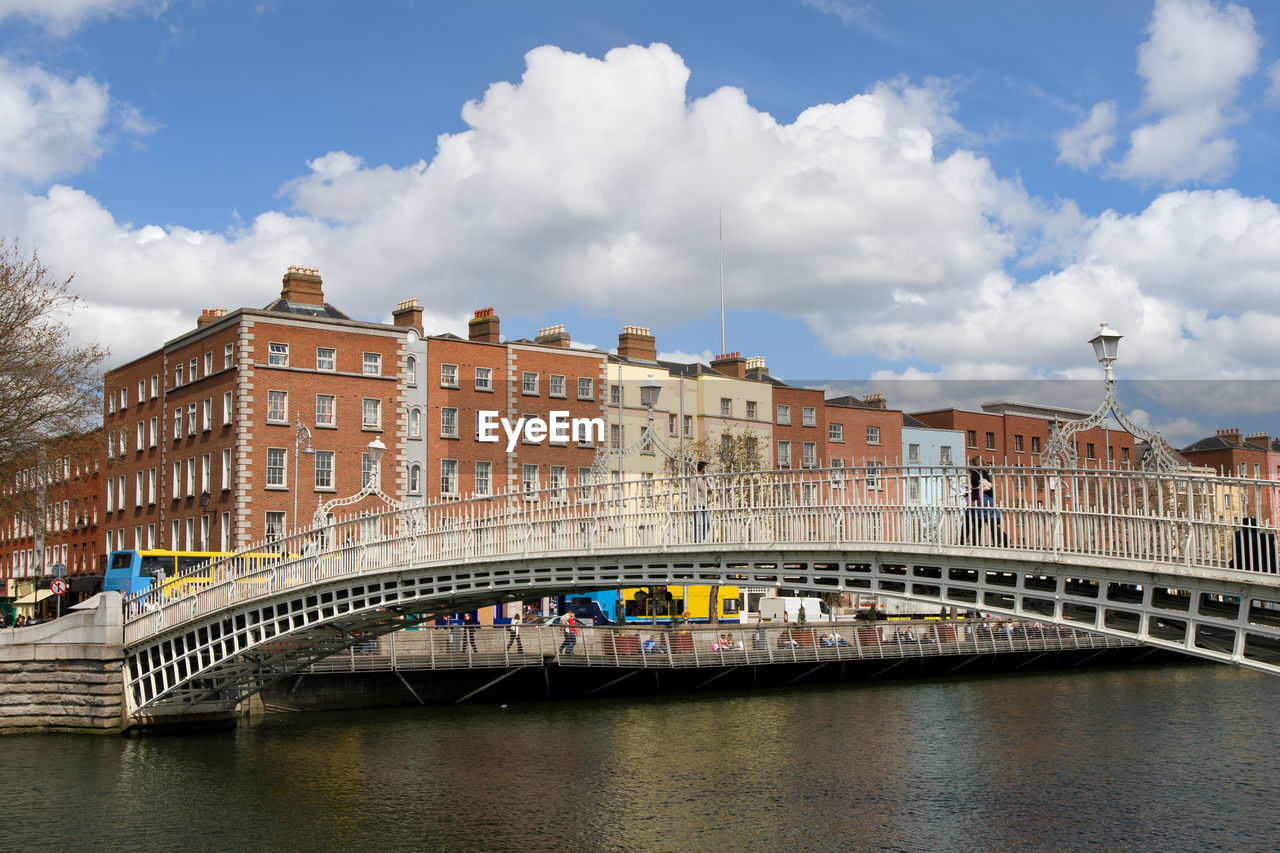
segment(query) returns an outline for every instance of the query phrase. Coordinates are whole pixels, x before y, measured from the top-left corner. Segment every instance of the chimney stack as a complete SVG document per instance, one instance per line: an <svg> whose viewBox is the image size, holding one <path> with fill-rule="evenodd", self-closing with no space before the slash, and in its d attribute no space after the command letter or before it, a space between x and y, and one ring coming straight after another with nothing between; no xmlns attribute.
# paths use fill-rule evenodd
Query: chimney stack
<svg viewBox="0 0 1280 853"><path fill-rule="evenodd" d="M645 327L627 325L619 336L617 353L619 357L639 360L656 361L656 343L650 329Z"/></svg>
<svg viewBox="0 0 1280 853"><path fill-rule="evenodd" d="M535 343L542 345L563 348L570 348L570 335L567 333L563 324L559 324L540 329L538 335L535 339Z"/></svg>
<svg viewBox="0 0 1280 853"><path fill-rule="evenodd" d="M201 315L197 321L197 328L201 328L220 319L226 315L227 311L225 308L216 308L212 309L203 309Z"/></svg>
<svg viewBox="0 0 1280 853"><path fill-rule="evenodd" d="M750 357L745 360L745 369L746 377L752 379L763 379L767 374L767 369L765 357L755 357Z"/></svg>
<svg viewBox="0 0 1280 853"><path fill-rule="evenodd" d="M1233 443L1241 443L1241 432L1239 428L1217 429L1217 436Z"/></svg>
<svg viewBox="0 0 1280 853"><path fill-rule="evenodd" d="M416 297L398 302L397 308L393 313L393 324L399 327L414 328L421 337L424 333L422 321L423 310L418 299Z"/></svg>
<svg viewBox="0 0 1280 853"><path fill-rule="evenodd" d="M863 403L870 408L883 409L887 408L886 400L883 394L877 392L873 392L865 395L863 399Z"/></svg>
<svg viewBox="0 0 1280 853"><path fill-rule="evenodd" d="M1251 433L1244 437L1244 443L1249 446L1264 450L1269 450L1271 446L1271 438L1269 433L1265 432Z"/></svg>
<svg viewBox="0 0 1280 853"><path fill-rule="evenodd" d="M500 334L499 317L495 316L493 307L475 310L473 318L469 322L468 337L472 342L500 343Z"/></svg>
<svg viewBox="0 0 1280 853"><path fill-rule="evenodd" d="M718 372L724 375L740 379L746 378L746 360L742 357L740 352L732 352L718 355L709 365Z"/></svg>
<svg viewBox="0 0 1280 853"><path fill-rule="evenodd" d="M289 266L283 278L283 285L281 297L291 303L323 306L322 280L317 269L294 266Z"/></svg>

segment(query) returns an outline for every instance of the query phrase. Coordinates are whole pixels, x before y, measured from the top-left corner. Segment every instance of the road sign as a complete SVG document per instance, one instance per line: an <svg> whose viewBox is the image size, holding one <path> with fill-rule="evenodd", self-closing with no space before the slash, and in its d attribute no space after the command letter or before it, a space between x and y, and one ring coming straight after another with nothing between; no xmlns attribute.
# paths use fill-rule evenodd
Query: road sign
<svg viewBox="0 0 1280 853"><path fill-rule="evenodd" d="M50 590L53 595L63 595L67 590L67 581L60 579L53 579L50 584Z"/></svg>

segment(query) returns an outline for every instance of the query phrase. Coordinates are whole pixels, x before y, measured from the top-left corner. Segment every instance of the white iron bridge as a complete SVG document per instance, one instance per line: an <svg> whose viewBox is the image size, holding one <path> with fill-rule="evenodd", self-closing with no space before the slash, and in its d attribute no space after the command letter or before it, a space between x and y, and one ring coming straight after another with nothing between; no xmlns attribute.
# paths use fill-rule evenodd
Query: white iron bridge
<svg viewBox="0 0 1280 853"><path fill-rule="evenodd" d="M125 648L127 699L133 719L228 708L271 683L375 637L475 607L586 591L664 585L762 586L816 593L854 593L892 597L1094 632L1280 675L1280 575L1275 574L1277 483L1185 473L1015 467L988 469L995 506L969 506L969 472L962 467L870 467L728 474L710 477L710 505L693 507L687 478L561 485L500 495L440 500L425 505L336 519L185 573L126 601Z"/></svg>

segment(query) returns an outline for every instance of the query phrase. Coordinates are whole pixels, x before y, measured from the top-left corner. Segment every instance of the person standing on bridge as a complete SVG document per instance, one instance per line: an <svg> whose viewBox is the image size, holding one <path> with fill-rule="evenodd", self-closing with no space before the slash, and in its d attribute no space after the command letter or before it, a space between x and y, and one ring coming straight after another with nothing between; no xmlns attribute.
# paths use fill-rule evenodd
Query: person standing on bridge
<svg viewBox="0 0 1280 853"><path fill-rule="evenodd" d="M1241 526L1233 535L1233 554L1230 565L1231 568L1258 572L1277 573L1277 542L1275 533L1264 531L1258 527L1256 519L1252 517L1243 517L1241 521Z"/></svg>
<svg viewBox="0 0 1280 853"><path fill-rule="evenodd" d="M707 464L705 460L701 460L697 463L695 475L691 479L690 488L694 519L694 542L701 542L705 536L709 521L710 485L706 470Z"/></svg>
<svg viewBox="0 0 1280 853"><path fill-rule="evenodd" d="M518 654L524 654L520 634L521 613L518 611L512 616L509 630L509 640L505 650L509 653L513 644L516 646Z"/></svg>
<svg viewBox="0 0 1280 853"><path fill-rule="evenodd" d="M475 639L475 623L470 612L465 612L463 619L463 633L465 643L469 644L470 648L473 653L478 653L478 650Z"/></svg>

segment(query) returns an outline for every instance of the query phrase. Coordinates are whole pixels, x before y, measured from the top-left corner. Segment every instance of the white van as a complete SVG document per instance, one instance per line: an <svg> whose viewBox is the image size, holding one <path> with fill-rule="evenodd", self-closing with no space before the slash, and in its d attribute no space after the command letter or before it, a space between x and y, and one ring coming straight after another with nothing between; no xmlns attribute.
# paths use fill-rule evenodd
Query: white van
<svg viewBox="0 0 1280 853"><path fill-rule="evenodd" d="M780 623L784 621L784 611L788 622L793 624L798 623L800 611L803 607L806 623L825 622L833 622L834 618L827 603L816 597L805 598L799 597L773 597L761 599L759 603L759 614L763 622Z"/></svg>

